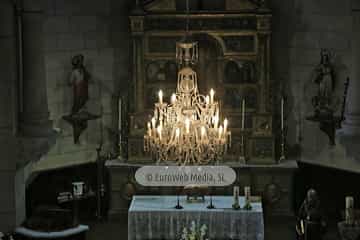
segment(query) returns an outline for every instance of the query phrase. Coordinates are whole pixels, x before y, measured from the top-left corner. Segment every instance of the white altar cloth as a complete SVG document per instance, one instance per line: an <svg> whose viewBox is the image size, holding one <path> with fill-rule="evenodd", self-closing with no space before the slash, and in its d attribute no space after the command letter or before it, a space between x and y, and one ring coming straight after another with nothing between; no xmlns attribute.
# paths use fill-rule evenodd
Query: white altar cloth
<svg viewBox="0 0 360 240"><path fill-rule="evenodd" d="M210 239L217 239L262 240L264 239L264 227L262 206L260 202L252 203L252 210L232 210L233 196L213 196L213 204L217 209L208 209L205 207L209 205L210 199L207 195L204 203L187 203L185 195L180 197L180 203L184 208L179 210L174 208L177 202L177 196L134 196L129 209L128 218L128 240L138 239L180 239L181 234L184 227L189 228L193 220L198 225L206 224L208 228L207 234ZM240 196L240 207L244 206L244 198Z"/></svg>

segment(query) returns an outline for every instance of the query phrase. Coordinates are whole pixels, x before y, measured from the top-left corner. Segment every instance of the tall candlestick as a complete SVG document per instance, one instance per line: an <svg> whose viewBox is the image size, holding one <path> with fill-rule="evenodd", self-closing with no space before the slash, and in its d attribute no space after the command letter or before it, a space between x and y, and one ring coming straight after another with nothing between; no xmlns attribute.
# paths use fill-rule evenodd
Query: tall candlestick
<svg viewBox="0 0 360 240"><path fill-rule="evenodd" d="M242 130L244 130L245 126L245 99L243 99L242 102Z"/></svg>
<svg viewBox="0 0 360 240"><path fill-rule="evenodd" d="M281 130L284 130L284 98L282 98L281 101Z"/></svg>
<svg viewBox="0 0 360 240"><path fill-rule="evenodd" d="M345 218L346 224L351 225L354 223L354 201L353 197L349 196L348 195L345 199L345 206L346 204L345 211Z"/></svg>
<svg viewBox="0 0 360 240"><path fill-rule="evenodd" d="M234 186L233 189L233 195L234 201L233 205L232 205L234 209L240 209L239 200L239 186Z"/></svg>
<svg viewBox="0 0 360 240"><path fill-rule="evenodd" d="M234 186L233 189L234 203L238 203L239 197L239 186Z"/></svg>

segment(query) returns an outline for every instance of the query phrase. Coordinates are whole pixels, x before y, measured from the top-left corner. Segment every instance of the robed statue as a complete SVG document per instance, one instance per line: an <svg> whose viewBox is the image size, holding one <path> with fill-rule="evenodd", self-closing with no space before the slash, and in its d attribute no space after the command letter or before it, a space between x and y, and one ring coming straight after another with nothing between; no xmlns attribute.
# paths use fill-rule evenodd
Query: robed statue
<svg viewBox="0 0 360 240"><path fill-rule="evenodd" d="M84 65L84 55L80 54L73 56L71 63L72 63L72 70L70 73L69 84L72 88L73 94L73 102L71 112L69 115L63 116L63 119L70 123L73 127L74 143L78 144L80 135L87 127L87 121L98 118L99 116L88 112L86 109L86 104L89 98L88 90L90 75L86 69Z"/></svg>
<svg viewBox="0 0 360 240"><path fill-rule="evenodd" d="M322 49L320 53L320 63L316 67L314 73L313 81L318 87L317 95L312 99L312 103L315 109L315 115L324 114L332 114L333 110L332 103L333 105L333 94L335 83L335 79L334 68L330 60L331 56L330 52L326 49Z"/></svg>
<svg viewBox="0 0 360 240"><path fill-rule="evenodd" d="M73 87L73 101L72 112L73 114L77 113L84 108L85 105L88 99L88 89L89 75L83 63L84 63L84 56L80 54L75 56L72 59L72 70L70 74L69 84Z"/></svg>
<svg viewBox="0 0 360 240"><path fill-rule="evenodd" d="M320 201L317 193L314 189L310 189L307 193L306 197L301 206L298 213L297 220L296 229L298 240L322 240L322 237L325 231L326 224L324 220L322 211L320 205Z"/></svg>

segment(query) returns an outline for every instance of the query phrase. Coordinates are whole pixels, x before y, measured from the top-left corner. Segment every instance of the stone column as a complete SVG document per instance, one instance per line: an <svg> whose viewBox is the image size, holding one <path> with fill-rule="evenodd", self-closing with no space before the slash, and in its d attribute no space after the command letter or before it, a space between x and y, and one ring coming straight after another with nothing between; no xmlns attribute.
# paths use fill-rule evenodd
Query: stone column
<svg viewBox="0 0 360 240"><path fill-rule="evenodd" d="M0 231L11 231L16 224L15 185L16 164L18 147L14 129L16 121L15 113L16 113L15 89L16 71L16 54L15 45L16 41L15 32L15 26L14 9L10 1L0 1L0 86L0 169Z"/></svg>
<svg viewBox="0 0 360 240"><path fill-rule="evenodd" d="M42 1L38 0L34 1L24 1L23 2L23 64L24 68L23 93L22 131L25 136L36 137L44 137L49 135L52 131L52 124L49 120L49 116L47 100L47 93L45 69L44 56L43 48L44 44L43 22L44 16Z"/></svg>
<svg viewBox="0 0 360 240"><path fill-rule="evenodd" d="M360 73L360 19L360 4L353 4L352 15L352 35L351 39L352 57L352 65L351 72L349 90L348 88L347 108L345 116L346 119L343 125L343 132L348 135L360 135Z"/></svg>

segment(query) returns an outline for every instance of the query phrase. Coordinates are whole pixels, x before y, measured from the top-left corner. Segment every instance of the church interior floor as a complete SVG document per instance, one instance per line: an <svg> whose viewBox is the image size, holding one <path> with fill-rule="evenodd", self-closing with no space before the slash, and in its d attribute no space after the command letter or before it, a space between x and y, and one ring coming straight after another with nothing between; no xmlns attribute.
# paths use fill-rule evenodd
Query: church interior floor
<svg viewBox="0 0 360 240"><path fill-rule="evenodd" d="M125 215L124 217L116 220L109 220L101 222L94 222L86 223L90 226L90 230L87 235L87 240L120 240L127 239L127 216ZM294 228L295 222L293 218L274 218L270 221L265 221L265 240L296 240ZM340 237L338 235L336 224L335 222L330 222L328 225L328 230L324 237L324 240L340 240Z"/></svg>

